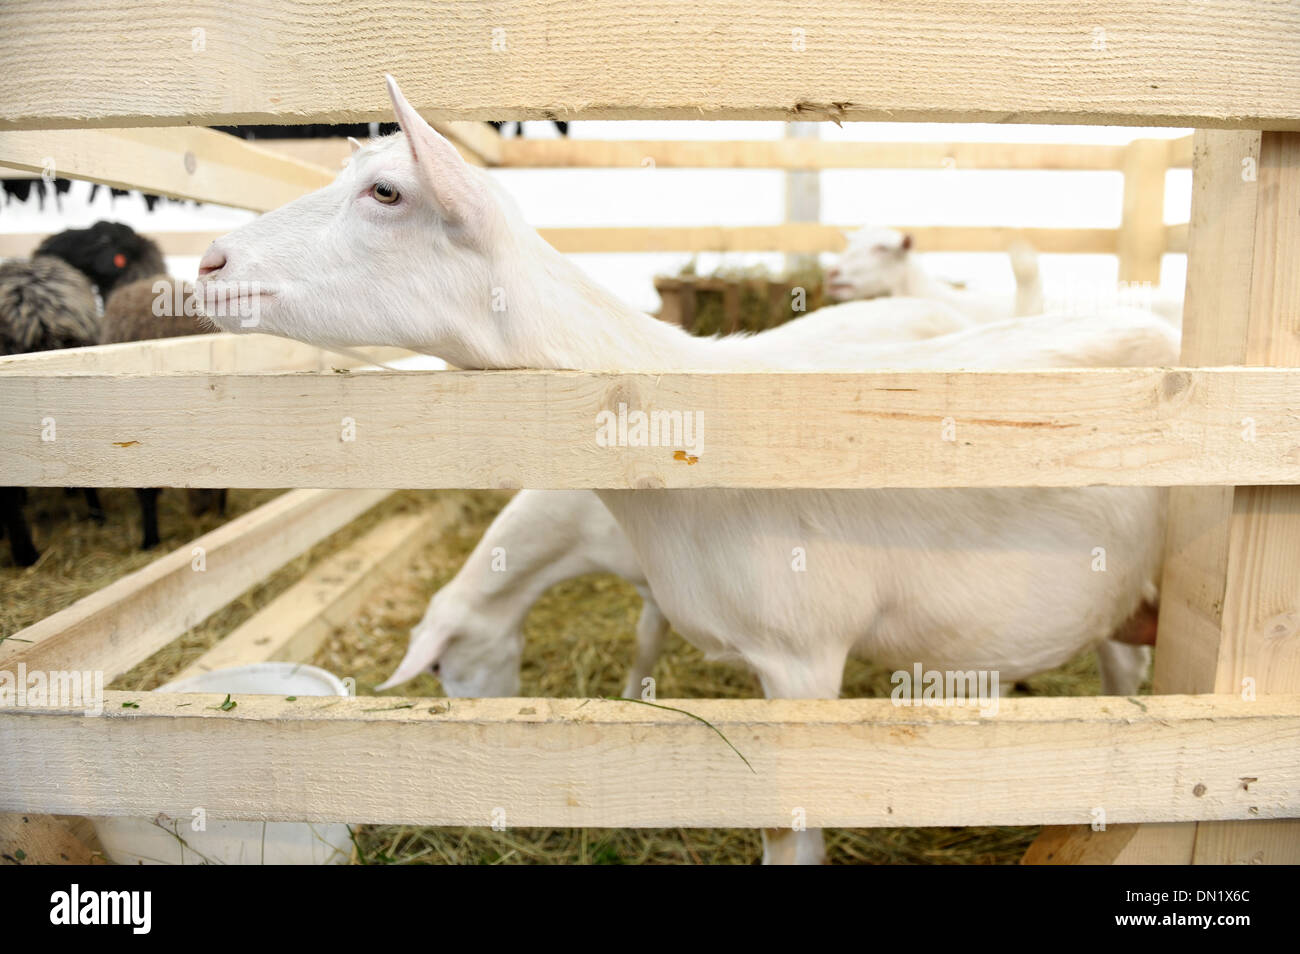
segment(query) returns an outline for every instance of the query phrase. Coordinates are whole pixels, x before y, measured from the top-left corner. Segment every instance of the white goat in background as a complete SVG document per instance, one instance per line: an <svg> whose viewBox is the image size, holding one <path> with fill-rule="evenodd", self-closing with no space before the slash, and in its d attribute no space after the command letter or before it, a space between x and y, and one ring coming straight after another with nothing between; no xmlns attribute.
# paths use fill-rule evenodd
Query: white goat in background
<svg viewBox="0 0 1300 954"><path fill-rule="evenodd" d="M455 577L436 592L420 622L413 628L409 647L397 670L379 689L401 684L432 667L450 697L515 696L519 691L519 672L524 640L522 625L529 609L544 592L556 583L589 573L604 572L618 574L636 587L644 602L636 632L636 657L623 689L623 696L639 698L643 679L649 677L661 653L669 627L652 596L630 543L598 496L587 490L557 491L519 490L488 528Z"/></svg>
<svg viewBox="0 0 1300 954"><path fill-rule="evenodd" d="M1007 251L1018 289L1013 301L999 295L957 288L931 275L917 258L910 235L891 228L866 227L849 234L846 248L825 276L825 291L832 300L845 301L885 296L926 298L945 302L977 322L1042 314L1044 310L1043 287L1036 253L1024 243L1016 243Z"/></svg>
<svg viewBox="0 0 1300 954"><path fill-rule="evenodd" d="M660 608L682 636L713 656L741 661L757 672L767 697L835 698L850 651L895 669L992 670L1010 682L1061 664L1085 647L1101 644L1126 624L1160 575L1165 495L1160 489L1089 487L901 490L632 490L598 492L628 537ZM1079 319L1047 316L994 323L947 335L933 354L866 359L879 345L852 348L842 338L783 340L779 332L738 339L703 339L634 311L594 284L523 221L510 199L416 114L390 80L390 91L403 132L362 149L334 183L254 221L212 244L199 265L208 300L224 306L232 283L257 283L261 330L328 347L393 345L438 355L459 367L646 370L904 367L993 368L1174 364L1177 335L1159 318L1128 309ZM764 832L767 862L817 862L825 857L819 830ZM863 304L886 313L914 311L938 304L887 298ZM806 552L807 572L791 572L795 547ZM215 319L228 331L247 331L236 316ZM1096 547L1107 551L1107 572L1093 571Z"/></svg>

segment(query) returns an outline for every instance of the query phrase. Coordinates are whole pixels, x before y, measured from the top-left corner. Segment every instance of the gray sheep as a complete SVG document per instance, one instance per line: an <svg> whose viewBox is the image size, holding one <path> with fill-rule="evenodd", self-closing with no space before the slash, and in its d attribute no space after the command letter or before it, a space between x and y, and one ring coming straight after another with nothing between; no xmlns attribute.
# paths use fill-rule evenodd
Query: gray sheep
<svg viewBox="0 0 1300 954"><path fill-rule="evenodd" d="M94 290L86 275L57 257L38 256L31 259L0 262L0 354L6 355L92 345L98 342L100 326ZM11 553L16 564L26 567L34 564L38 558L23 511L27 491L20 487L1 487L0 492L0 521L9 536ZM103 515L95 490L86 488L85 495L92 517L102 521Z"/></svg>

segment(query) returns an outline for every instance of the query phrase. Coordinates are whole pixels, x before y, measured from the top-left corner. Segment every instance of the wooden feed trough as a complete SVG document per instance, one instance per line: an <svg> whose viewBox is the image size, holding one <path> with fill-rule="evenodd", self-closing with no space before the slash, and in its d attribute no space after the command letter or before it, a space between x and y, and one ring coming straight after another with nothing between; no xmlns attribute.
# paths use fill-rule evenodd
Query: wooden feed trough
<svg viewBox="0 0 1300 954"><path fill-rule="evenodd" d="M194 574L187 546L0 644L0 670L101 670L109 680L383 497L370 487L874 487L1154 485L1173 486L1153 698L1010 698L991 719L948 709L898 709L885 699L827 701L695 700L685 705L742 743L753 774L705 727L680 714L602 700L478 700L394 710L371 702L243 697L231 713L203 695L179 710L176 696L108 692L101 717L54 705L0 708L0 838L39 861L78 856L77 829L52 816L186 814L199 804L214 818L487 825L501 807L512 826L780 826L799 805L811 826L1050 825L1027 861L1175 862L1300 861L1300 239L1300 9L1259 0L1150 4L1127 0L981 6L977 21L957 7L912 6L905 21L849 0L800 5L666 2L630 18L627 0L516 6L490 13L509 51L484 43L489 27L449 2L423 3L400 47L358 18L302 18L268 0L252 4L266 28L248 30L249 11L183 0L121 32L122 9L69 1L12 0L0 51L0 165L39 172L53 155L60 175L268 210L329 180L336 148L303 158L189 127L211 124L388 120L381 70L398 75L412 103L484 166L660 165L801 168L922 164L952 157L978 168L1106 168L1126 173L1125 224L1118 230L1044 230L1027 238L1042 251L1116 252L1127 280L1153 280L1161 252L1185 247L1189 256L1182 368L972 373L606 375L525 371L333 374L341 359L265 337L185 339L0 360L0 483L9 485L294 487L299 489L201 539L208 570ZM1185 142L1109 147L500 141L477 121L548 117L995 121L1193 126L1194 199L1188 227L1165 227L1158 213L1164 168L1188 161ZM730 426L689 469L634 447L624 457L584 452L595 413L631 393L646 402L704 408ZM805 252L835 248L840 232L824 225L732 229L571 229L543 232L562 251L737 248ZM917 229L919 248L1004 248L1008 237L983 229ZM309 601L277 608L277 652L293 658L317 617ZM387 526L366 557L376 572L427 526ZM977 408L960 443L934 441L932 420ZM212 235L160 235L167 252L197 254ZM327 49L330 70L306 69L283 50ZM340 408L364 423L362 440L339 443ZM326 602L346 608L371 575L364 570ZM203 50L191 49L190 22L207 24ZM40 421L58 419L58 441L40 441ZM724 72L659 66L726 61ZM28 251L29 239L7 237L3 254ZM806 21L808 50L789 41ZM225 660L255 652L231 644Z"/></svg>

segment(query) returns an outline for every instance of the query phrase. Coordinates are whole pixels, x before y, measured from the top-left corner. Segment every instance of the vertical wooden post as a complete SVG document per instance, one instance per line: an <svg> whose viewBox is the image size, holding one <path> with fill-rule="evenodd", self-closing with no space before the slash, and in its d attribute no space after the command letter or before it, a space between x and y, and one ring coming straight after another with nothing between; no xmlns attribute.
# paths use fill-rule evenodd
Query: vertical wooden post
<svg viewBox="0 0 1300 954"><path fill-rule="evenodd" d="M1166 693L1300 693L1300 487L1172 488L1154 679L1154 691ZM1194 144L1194 173L1182 355L1183 365L1300 365L1300 133L1197 131ZM1049 828L1025 857L1027 861L1109 860L1118 863L1300 863L1300 820L1117 826L1104 833ZM1252 440L1257 422L1243 419L1242 440Z"/></svg>
<svg viewBox="0 0 1300 954"><path fill-rule="evenodd" d="M661 300L661 307L657 317L662 321L672 324L682 325L682 314L681 299L683 295L680 282L674 279L661 276L655 278L655 285Z"/></svg>
<svg viewBox="0 0 1300 954"><path fill-rule="evenodd" d="M696 319L698 290L696 286L696 277L682 279L679 292L679 322L682 328L690 333L694 333Z"/></svg>
<svg viewBox="0 0 1300 954"><path fill-rule="evenodd" d="M1300 487L1242 487L1234 488L1180 488L1171 492L1171 522L1162 592L1154 687L1159 692L1279 693L1300 691ZM1182 363L1300 366L1300 133L1198 131L1194 144L1194 182ZM1208 822L1185 826L1196 830L1191 862L1208 864L1242 862L1300 863L1300 821L1277 822ZM1242 440L1251 440L1256 422L1241 420Z"/></svg>
<svg viewBox="0 0 1300 954"><path fill-rule="evenodd" d="M782 323L786 315L786 306L789 301L793 283L786 281L770 281L767 285L768 318L767 327L775 327Z"/></svg>
<svg viewBox="0 0 1300 954"><path fill-rule="evenodd" d="M786 223L815 222L820 221L820 172L816 170L796 170L787 172L785 176L785 219ZM784 137L794 139L816 139L820 137L820 127L818 123L806 122L787 123ZM785 256L785 270L787 275L814 267L819 257L815 254L802 254L790 253Z"/></svg>
<svg viewBox="0 0 1300 954"><path fill-rule="evenodd" d="M722 288L723 318L721 332L725 334L734 334L739 330L742 292L744 279L725 281Z"/></svg>
<svg viewBox="0 0 1300 954"><path fill-rule="evenodd" d="M1125 148L1122 218L1118 241L1119 277L1120 282L1160 284L1161 258L1166 246L1164 215L1165 178L1170 156L1170 140L1140 139L1132 142Z"/></svg>

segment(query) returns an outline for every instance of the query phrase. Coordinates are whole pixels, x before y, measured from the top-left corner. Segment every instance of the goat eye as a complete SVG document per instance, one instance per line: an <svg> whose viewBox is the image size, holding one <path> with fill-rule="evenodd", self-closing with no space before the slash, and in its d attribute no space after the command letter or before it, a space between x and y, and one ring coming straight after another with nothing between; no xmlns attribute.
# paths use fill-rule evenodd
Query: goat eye
<svg viewBox="0 0 1300 954"><path fill-rule="evenodd" d="M396 189L386 183L378 182L373 186L371 191L374 198L378 201L384 204L394 204L399 200L400 194Z"/></svg>

